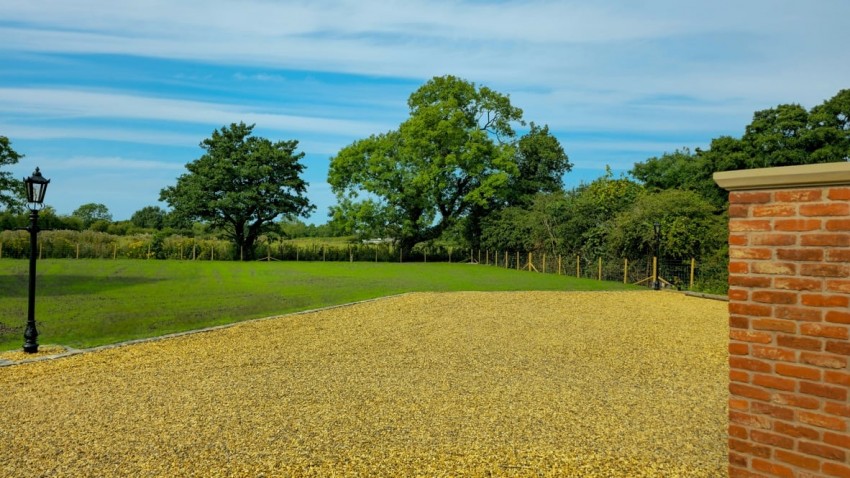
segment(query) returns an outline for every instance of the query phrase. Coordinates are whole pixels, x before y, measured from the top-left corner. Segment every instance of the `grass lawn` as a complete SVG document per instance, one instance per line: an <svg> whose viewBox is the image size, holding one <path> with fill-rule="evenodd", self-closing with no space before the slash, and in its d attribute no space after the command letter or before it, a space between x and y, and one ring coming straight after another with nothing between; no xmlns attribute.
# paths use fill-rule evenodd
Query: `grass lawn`
<svg viewBox="0 0 850 478"><path fill-rule="evenodd" d="M83 348L304 310L412 291L621 290L634 288L623 284L465 264L298 262L210 262L119 260L43 260L38 263L36 314L41 344L59 344L76 348ZM21 348L27 312L28 261L24 260L0 260L0 351Z"/></svg>

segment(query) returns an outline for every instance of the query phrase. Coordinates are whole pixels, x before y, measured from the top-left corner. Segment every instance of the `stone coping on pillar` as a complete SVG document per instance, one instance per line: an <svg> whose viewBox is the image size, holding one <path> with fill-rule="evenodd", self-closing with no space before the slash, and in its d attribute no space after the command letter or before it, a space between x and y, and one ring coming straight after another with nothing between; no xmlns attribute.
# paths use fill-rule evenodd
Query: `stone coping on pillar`
<svg viewBox="0 0 850 478"><path fill-rule="evenodd" d="M729 191L786 188L827 186L839 184L850 184L850 162L840 162L766 168L719 172L714 173L713 178L719 186Z"/></svg>

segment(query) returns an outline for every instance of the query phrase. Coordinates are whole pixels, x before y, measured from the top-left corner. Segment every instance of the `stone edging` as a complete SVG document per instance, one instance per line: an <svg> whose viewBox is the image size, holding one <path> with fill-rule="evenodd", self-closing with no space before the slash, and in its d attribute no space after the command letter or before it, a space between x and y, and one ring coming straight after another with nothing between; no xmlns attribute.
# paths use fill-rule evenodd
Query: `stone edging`
<svg viewBox="0 0 850 478"><path fill-rule="evenodd" d="M12 361L0 359L0 368L10 366L20 365L67 357L80 354L102 351L137 344L165 340L195 334L216 331L248 323L277 319L293 316L325 311L349 306L405 296L411 294L412 292L398 294L352 302L299 311L278 315L253 319L199 329L190 330L152 337L137 339L85 349L74 349L66 347L65 351L57 354L49 355L18 361Z"/></svg>
<svg viewBox="0 0 850 478"><path fill-rule="evenodd" d="M724 301L728 302L729 300L728 296L724 295L711 294L696 292L686 291L683 293L687 296L708 299Z"/></svg>

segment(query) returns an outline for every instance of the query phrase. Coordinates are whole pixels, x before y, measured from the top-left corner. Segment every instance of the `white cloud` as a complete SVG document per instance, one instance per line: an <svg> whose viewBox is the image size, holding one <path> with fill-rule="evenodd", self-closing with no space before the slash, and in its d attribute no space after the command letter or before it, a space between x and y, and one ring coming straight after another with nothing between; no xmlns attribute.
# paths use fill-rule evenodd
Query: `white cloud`
<svg viewBox="0 0 850 478"><path fill-rule="evenodd" d="M311 162L310 174L318 177L326 159L352 140L397 127L406 118L405 89L436 75L454 74L511 95L512 102L525 110L525 119L545 124L560 137L577 170L601 170L607 161L624 170L636 161L684 146L695 147L723 134L740 135L755 111L791 101L812 108L848 85L850 62L844 61L850 33L845 24L850 12L848 0L715 0L707 3L672 0L510 0L494 2L451 0L244 0L140 0L132 2L32 0L5 3L0 21L0 57L66 61L70 70L81 57L103 69L84 75L47 75L32 83L26 72L11 68L0 76L0 133L28 142L28 160L42 139L84 139L191 148L213 128L236 121L256 123L259 135L299 139ZM157 162L116 157L113 151L76 156L78 170L125 167L140 174L155 171ZM133 71L135 58L158 66L157 60L177 60L204 67L169 69L170 77L137 79ZM346 78L315 81L288 76L295 70L338 75ZM110 81L112 59L123 59L122 81ZM310 192L323 197L329 192L314 186ZM220 91L194 87L213 83ZM170 156L176 162L184 152Z"/></svg>
<svg viewBox="0 0 850 478"><path fill-rule="evenodd" d="M161 161L142 160L122 157L73 157L67 160L57 161L52 164L52 168L58 170L79 169L113 170L122 172L146 170L161 171L182 171L185 165Z"/></svg>
<svg viewBox="0 0 850 478"><path fill-rule="evenodd" d="M381 125L362 121L280 114L268 111L258 111L250 107L126 94L75 90L26 88L0 88L0 112L17 115L35 115L43 117L70 119L98 118L107 119L153 120L163 122L183 122L213 125L217 126L239 120L244 122L261 124L264 128L285 131L318 132L333 132L357 136L363 136L382 129Z"/></svg>
<svg viewBox="0 0 850 478"><path fill-rule="evenodd" d="M833 60L842 57L847 37L842 23L850 9L844 0L810 2L755 0L744 1L686 2L662 0L647 2L512 1L495 3L443 1L326 1L312 2L140 1L129 4L94 1L72 2L31 0L4 7L4 16L11 24L3 27L0 50L50 52L107 53L197 60L224 63L414 78L426 78L448 72L501 85L540 85L554 88L568 81L582 91L594 88L609 88L624 92L668 89L699 91L708 96L764 95L763 87L788 93L789 84L848 72L849 67ZM702 48L722 57L745 55L732 72L718 70L715 58L702 56ZM775 75L792 75L782 81L722 81L742 74L754 80ZM654 52L654 43L670 45Z"/></svg>
<svg viewBox="0 0 850 478"><path fill-rule="evenodd" d="M74 139L83 139L172 146L179 146L194 145L200 141L197 135L174 133L168 131L133 128L120 129L106 125L100 125L96 127L50 126L37 126L9 123L0 123L0 130L5 136L19 140Z"/></svg>

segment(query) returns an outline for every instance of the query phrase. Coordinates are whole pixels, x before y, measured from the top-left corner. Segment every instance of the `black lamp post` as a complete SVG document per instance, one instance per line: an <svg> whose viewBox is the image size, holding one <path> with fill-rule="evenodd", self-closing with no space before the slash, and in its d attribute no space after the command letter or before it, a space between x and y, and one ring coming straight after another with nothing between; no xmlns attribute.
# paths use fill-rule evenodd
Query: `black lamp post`
<svg viewBox="0 0 850 478"><path fill-rule="evenodd" d="M27 324L24 334L25 341L23 347L25 353L36 353L38 349L38 332L36 328L34 311L35 307L35 285L36 277L37 235L39 231L38 222L38 214L43 205L44 198L49 180L44 178L38 167L31 176L23 180L26 186L27 206L30 211L30 225L26 228L30 233L29 291Z"/></svg>
<svg viewBox="0 0 850 478"><path fill-rule="evenodd" d="M660 267L660 239L661 227L660 223L656 221L653 225L654 230L655 248L655 277L653 287L654 290L660 290L660 279L659 275Z"/></svg>

